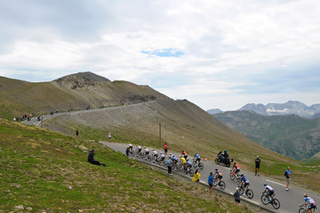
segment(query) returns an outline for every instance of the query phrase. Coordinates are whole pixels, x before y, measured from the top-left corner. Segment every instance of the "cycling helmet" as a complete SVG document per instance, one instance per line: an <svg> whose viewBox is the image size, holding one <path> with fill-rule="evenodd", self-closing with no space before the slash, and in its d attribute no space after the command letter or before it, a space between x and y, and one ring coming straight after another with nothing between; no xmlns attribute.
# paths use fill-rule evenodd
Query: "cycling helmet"
<svg viewBox="0 0 320 213"><path fill-rule="evenodd" d="M267 183L264 183L264 186L267 186Z"/></svg>
<svg viewBox="0 0 320 213"><path fill-rule="evenodd" d="M241 176L244 176L243 172L242 174L241 172Z"/></svg>
<svg viewBox="0 0 320 213"><path fill-rule="evenodd" d="M236 164L236 162L233 163Z"/></svg>
<svg viewBox="0 0 320 213"><path fill-rule="evenodd" d="M146 148L146 146L143 147Z"/></svg>
<svg viewBox="0 0 320 213"><path fill-rule="evenodd" d="M155 149L152 150L155 151Z"/></svg>
<svg viewBox="0 0 320 213"><path fill-rule="evenodd" d="M126 147L129 148L129 146Z"/></svg>
<svg viewBox="0 0 320 213"><path fill-rule="evenodd" d="M194 154L197 155L197 153Z"/></svg>
<svg viewBox="0 0 320 213"><path fill-rule="evenodd" d="M226 152L226 150L223 151Z"/></svg>
<svg viewBox="0 0 320 213"><path fill-rule="evenodd" d="M172 153L169 154L172 155Z"/></svg>
<svg viewBox="0 0 320 213"><path fill-rule="evenodd" d="M306 193L304 193L304 197L307 197L309 195Z"/></svg>
<svg viewBox="0 0 320 213"><path fill-rule="evenodd" d="M214 170L219 170L217 168Z"/></svg>
<svg viewBox="0 0 320 213"><path fill-rule="evenodd" d="M164 154L162 152L159 154Z"/></svg>

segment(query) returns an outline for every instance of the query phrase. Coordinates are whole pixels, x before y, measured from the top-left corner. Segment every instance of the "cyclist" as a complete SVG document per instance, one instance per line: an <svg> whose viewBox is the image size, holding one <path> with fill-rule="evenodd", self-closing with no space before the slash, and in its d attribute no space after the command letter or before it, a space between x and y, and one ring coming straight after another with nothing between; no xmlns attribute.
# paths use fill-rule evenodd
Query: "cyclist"
<svg viewBox="0 0 320 213"><path fill-rule="evenodd" d="M130 151L131 153L133 148L133 147L131 143L128 143L128 144Z"/></svg>
<svg viewBox="0 0 320 213"><path fill-rule="evenodd" d="M147 147L145 145L144 148L145 159L147 159L148 154L149 156L149 151Z"/></svg>
<svg viewBox="0 0 320 213"><path fill-rule="evenodd" d="M176 170L178 159L174 154L171 159L172 159L174 167L174 170Z"/></svg>
<svg viewBox="0 0 320 213"><path fill-rule="evenodd" d="M180 163L185 169L186 167L186 160L182 154L180 157Z"/></svg>
<svg viewBox="0 0 320 213"><path fill-rule="evenodd" d="M140 155L142 148L140 145L137 145L136 149L138 149L138 152Z"/></svg>
<svg viewBox="0 0 320 213"><path fill-rule="evenodd" d="M216 168L215 170L214 179L215 177L215 182L217 182L217 184L220 184L221 180L223 177L222 172Z"/></svg>
<svg viewBox="0 0 320 213"><path fill-rule="evenodd" d="M156 161L157 163L158 155L158 154L156 150L154 149L153 148L153 153L152 154Z"/></svg>
<svg viewBox="0 0 320 213"><path fill-rule="evenodd" d="M243 183L243 194L241 194L245 196L246 195L245 191L246 193L246 187L250 185L249 180L245 177L243 173L242 172L240 180L238 184Z"/></svg>
<svg viewBox="0 0 320 213"><path fill-rule="evenodd" d="M310 213L312 213L312 209L315 209L316 208L316 204L312 198L307 195L309 194L305 193L304 194L305 200L304 198L305 203L300 205L300 207L306 205L310 205L307 207L307 211Z"/></svg>
<svg viewBox="0 0 320 213"><path fill-rule="evenodd" d="M196 159L196 163L198 163L199 164L201 160L201 158L199 154L195 153L195 155L194 159Z"/></svg>
<svg viewBox="0 0 320 213"><path fill-rule="evenodd" d="M160 161L162 164L165 158L165 155L162 153L160 153L160 158L159 156L160 159Z"/></svg>
<svg viewBox="0 0 320 213"><path fill-rule="evenodd" d="M186 160L186 166L189 171L192 167L192 163L189 159L188 157Z"/></svg>
<svg viewBox="0 0 320 213"><path fill-rule="evenodd" d="M186 160L187 158L187 154L183 149L182 151L182 155L183 155Z"/></svg>
<svg viewBox="0 0 320 213"><path fill-rule="evenodd" d="M263 190L265 191L261 193L263 194L263 193L267 192L268 203L269 201L270 203L269 195L270 197L273 193L274 195L274 189L266 183L264 183L265 190Z"/></svg>
<svg viewBox="0 0 320 213"><path fill-rule="evenodd" d="M235 172L236 176L237 179L238 177L238 175L237 175L240 171L240 167L238 166L236 162L234 162L233 171Z"/></svg>

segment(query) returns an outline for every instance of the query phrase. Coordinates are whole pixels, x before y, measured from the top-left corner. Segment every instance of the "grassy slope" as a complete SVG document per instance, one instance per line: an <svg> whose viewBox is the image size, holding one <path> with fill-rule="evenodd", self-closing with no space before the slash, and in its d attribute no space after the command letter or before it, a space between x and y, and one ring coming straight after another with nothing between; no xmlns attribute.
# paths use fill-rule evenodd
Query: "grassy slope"
<svg viewBox="0 0 320 213"><path fill-rule="evenodd" d="M181 151L181 149L185 149L192 156L194 152L198 152L203 157L213 160L218 152L222 150L227 149L230 155L239 163L242 168L253 171L255 158L258 154L262 160L261 170L263 174L275 177L283 180L283 173L287 166L290 166L297 176L292 178L294 182L314 189L320 192L320 176L318 173L305 168L303 163L281 155L271 151L231 129L192 103L185 101L164 101L140 105L110 109L105 111L59 117L45 122L47 128L67 134L74 134L76 128L80 129L81 137L88 139L101 140L107 141L108 132L112 132L114 142L130 142L134 144L147 145L154 147L159 147L159 120L162 124L162 142L165 141L169 144L169 150Z"/></svg>
<svg viewBox="0 0 320 213"><path fill-rule="evenodd" d="M0 118L5 118L11 120L15 117L25 114L30 114L33 112L37 114L47 114L52 110L61 110L66 111L70 108L76 109L80 108L83 109L89 105L94 108L97 108L105 104L119 104L120 101L127 102L141 102L144 97L150 100L150 96L160 99L169 98L147 86L141 86L128 82L123 81L107 82L96 82L94 87L92 86L74 89L70 89L69 81L60 83L56 82L52 82L32 83L8 78L0 77Z"/></svg>
<svg viewBox="0 0 320 213"><path fill-rule="evenodd" d="M249 212L245 206L238 208L233 203L215 195L209 196L203 191L194 191L194 185L183 184L174 180L159 172L151 170L148 166L143 165L134 160L130 160L119 152L115 152L95 142L90 142L53 132L0 119L0 150L1 154L0 175L0 210L7 212L14 210L15 206L20 205L31 207L36 212L44 211L49 212L116 212L120 211L129 212L161 212L165 211L170 212ZM91 149L96 149L96 158L106 163L110 167L102 167L87 163L87 155L74 146L83 145ZM72 191L67 187L72 186Z"/></svg>
<svg viewBox="0 0 320 213"><path fill-rule="evenodd" d="M320 119L313 119L313 120L302 118L296 115L280 116L264 116L247 111L237 111L235 112L227 112L214 115L214 116L227 125L237 131L268 148L281 154L300 160L311 157L315 154L320 151L320 134L318 133L320 129Z"/></svg>

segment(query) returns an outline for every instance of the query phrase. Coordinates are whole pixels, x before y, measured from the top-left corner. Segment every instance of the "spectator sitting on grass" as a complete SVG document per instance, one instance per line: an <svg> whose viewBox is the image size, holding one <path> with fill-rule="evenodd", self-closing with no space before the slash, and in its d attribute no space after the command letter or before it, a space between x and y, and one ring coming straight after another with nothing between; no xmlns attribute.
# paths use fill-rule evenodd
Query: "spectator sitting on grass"
<svg viewBox="0 0 320 213"><path fill-rule="evenodd" d="M95 150L93 149L89 152L88 161L89 162L96 165L106 166L103 162L99 163L101 162L95 160L94 158Z"/></svg>

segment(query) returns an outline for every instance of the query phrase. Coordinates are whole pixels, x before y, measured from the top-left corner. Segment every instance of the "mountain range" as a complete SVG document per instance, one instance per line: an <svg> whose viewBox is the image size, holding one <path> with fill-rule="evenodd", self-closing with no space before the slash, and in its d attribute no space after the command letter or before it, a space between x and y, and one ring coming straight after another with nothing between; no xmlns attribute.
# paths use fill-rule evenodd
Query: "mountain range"
<svg viewBox="0 0 320 213"><path fill-rule="evenodd" d="M320 117L320 114L316 114L320 112L320 104L314 104L308 107L308 106L298 101L291 101L291 100L285 103L270 103L266 105L260 104L249 103L237 110L238 111L252 111L258 114L267 116L274 115L290 115L295 114L300 116L301 117L313 119L314 118ZM214 110L208 110L206 111L210 114L215 114L220 113L218 108Z"/></svg>
<svg viewBox="0 0 320 213"><path fill-rule="evenodd" d="M231 128L251 139L259 143L265 147L286 156L299 160L307 159L311 158L320 151L320 118L308 119L300 117L296 115L278 115L266 116L250 111L242 110L244 111L231 111L213 115L216 118Z"/></svg>

